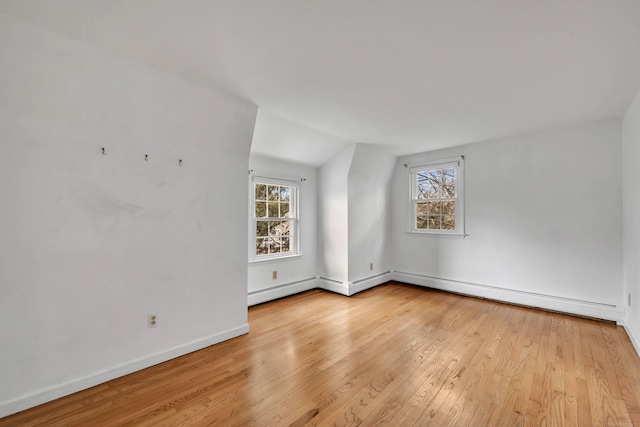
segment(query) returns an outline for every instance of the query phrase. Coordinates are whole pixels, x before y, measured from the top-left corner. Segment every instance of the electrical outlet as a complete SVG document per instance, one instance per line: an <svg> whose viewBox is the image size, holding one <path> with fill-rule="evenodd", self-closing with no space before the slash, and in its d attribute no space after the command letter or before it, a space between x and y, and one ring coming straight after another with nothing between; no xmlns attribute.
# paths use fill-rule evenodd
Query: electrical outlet
<svg viewBox="0 0 640 427"><path fill-rule="evenodd" d="M153 328L157 327L158 323L158 318L157 314L149 314L148 317L148 328Z"/></svg>
<svg viewBox="0 0 640 427"><path fill-rule="evenodd" d="M370 265L370 270L373 270L373 262L371 262Z"/></svg>
<svg viewBox="0 0 640 427"><path fill-rule="evenodd" d="M277 271L275 270L273 271L272 272L272 279L275 280L277 279L278 275Z"/></svg>

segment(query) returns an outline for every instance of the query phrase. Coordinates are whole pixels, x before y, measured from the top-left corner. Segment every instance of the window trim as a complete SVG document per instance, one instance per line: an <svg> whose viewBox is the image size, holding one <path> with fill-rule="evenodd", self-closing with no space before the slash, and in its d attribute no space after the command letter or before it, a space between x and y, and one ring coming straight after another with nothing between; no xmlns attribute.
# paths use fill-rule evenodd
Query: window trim
<svg viewBox="0 0 640 427"><path fill-rule="evenodd" d="M465 237L465 211L464 194L465 190L464 171L464 156L460 156L429 161L417 162L406 164L409 186L407 230L407 233L415 235L455 237ZM442 230L420 229L416 228L416 221L415 206L418 200L415 196L417 192L417 172L427 170L431 170L441 168L450 168L452 167L456 169L456 198L455 196L456 205L455 216L456 230Z"/></svg>
<svg viewBox="0 0 640 427"><path fill-rule="evenodd" d="M293 177L276 177L264 175L251 174L249 181L249 213L248 217L249 221L249 240L248 249L249 263L280 260L298 257L302 256L301 248L300 227L300 186L301 180ZM286 219L293 222L293 232L291 238L293 244L294 250L288 252L275 254L261 255L256 255L256 225L257 221L262 219L255 217L255 184L275 185L288 187L292 188L291 212L293 212L294 216Z"/></svg>

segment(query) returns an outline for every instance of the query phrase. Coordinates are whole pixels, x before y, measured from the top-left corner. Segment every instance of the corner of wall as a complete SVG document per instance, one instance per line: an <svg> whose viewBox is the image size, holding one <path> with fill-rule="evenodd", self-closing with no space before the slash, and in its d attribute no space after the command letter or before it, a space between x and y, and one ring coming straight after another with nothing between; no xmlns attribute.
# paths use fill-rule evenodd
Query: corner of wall
<svg viewBox="0 0 640 427"><path fill-rule="evenodd" d="M640 91L639 89L623 117L622 131L623 205L623 297L625 306L624 327L640 356L640 270L638 266L640 261L640 209L640 187L638 183L640 179L640 121ZM627 301L627 295L631 296L631 305Z"/></svg>

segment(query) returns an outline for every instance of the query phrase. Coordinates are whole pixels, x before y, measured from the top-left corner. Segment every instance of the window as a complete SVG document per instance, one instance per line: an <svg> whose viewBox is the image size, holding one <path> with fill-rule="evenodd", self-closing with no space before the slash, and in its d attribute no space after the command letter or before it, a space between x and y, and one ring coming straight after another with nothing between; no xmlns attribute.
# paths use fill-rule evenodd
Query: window
<svg viewBox="0 0 640 427"><path fill-rule="evenodd" d="M410 232L420 233L464 235L463 176L463 157L455 159L449 159L437 162L413 165L409 168L411 195L411 214L410 219L411 223Z"/></svg>
<svg viewBox="0 0 640 427"><path fill-rule="evenodd" d="M252 200L251 207L252 211L250 252L252 260L267 259L290 256L298 254L298 183L294 181L287 181L258 177L253 177L252 188Z"/></svg>

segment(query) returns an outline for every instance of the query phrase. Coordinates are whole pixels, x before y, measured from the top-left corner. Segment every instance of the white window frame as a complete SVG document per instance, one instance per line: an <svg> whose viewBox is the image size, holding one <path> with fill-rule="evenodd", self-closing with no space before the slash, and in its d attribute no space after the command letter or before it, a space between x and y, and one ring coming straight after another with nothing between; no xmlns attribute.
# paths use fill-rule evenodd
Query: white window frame
<svg viewBox="0 0 640 427"><path fill-rule="evenodd" d="M408 169L409 183L409 192L408 225L407 232L418 235L444 236L465 237L464 188L464 156L449 158L432 161L419 162L405 165ZM446 169L451 168L456 169L456 193L455 197L450 199L455 201L455 230L449 230L421 229L417 228L417 221L416 206L418 201L417 194L418 194L417 183L418 172L437 169Z"/></svg>
<svg viewBox="0 0 640 427"><path fill-rule="evenodd" d="M249 262L255 262L275 260L301 256L300 245L300 179L277 178L255 175L251 175L249 186L250 203L249 204ZM291 217L281 218L269 218L275 220L282 220L291 221L290 240L292 249L288 252L274 254L260 255L256 254L256 237L257 222L265 219L255 217L256 205L255 189L257 184L261 184L282 186L291 188L291 196L290 207Z"/></svg>

